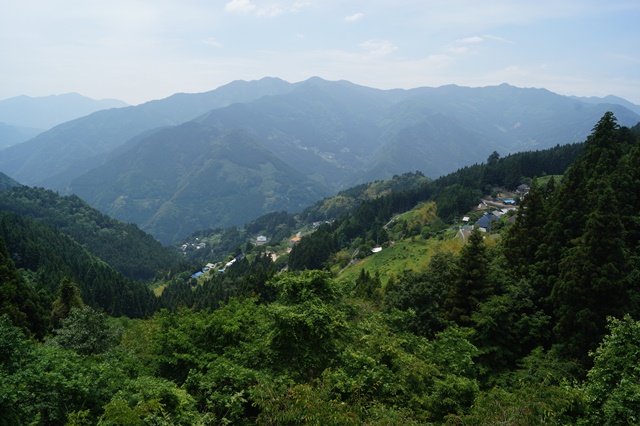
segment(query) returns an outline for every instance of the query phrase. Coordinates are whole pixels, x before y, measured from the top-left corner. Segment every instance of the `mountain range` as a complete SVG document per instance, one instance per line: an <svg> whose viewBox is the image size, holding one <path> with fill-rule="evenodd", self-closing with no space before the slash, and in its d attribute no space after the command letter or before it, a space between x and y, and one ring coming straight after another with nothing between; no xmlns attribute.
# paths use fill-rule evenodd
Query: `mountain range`
<svg viewBox="0 0 640 426"><path fill-rule="evenodd" d="M19 96L0 100L0 150L29 140L41 133L59 124L105 109L117 108L127 106L125 102L112 99L95 100L76 93L39 97Z"/></svg>
<svg viewBox="0 0 640 426"><path fill-rule="evenodd" d="M101 111L61 124L24 143L2 150L0 170L20 182L76 194L108 214L125 221L136 223L165 242L172 242L202 227L241 225L266 212L276 210L299 210L324 196L353 185L418 170L432 179L486 159L494 150L502 155L527 150L536 150L584 140L603 113L611 110L623 126L639 123L638 107L619 98L585 99L562 96L543 89L526 89L505 85L480 88L449 86L403 90L379 90L342 81L329 82L316 77L293 84L273 77L251 82L237 81L203 94L182 94L136 106Z"/></svg>
<svg viewBox="0 0 640 426"><path fill-rule="evenodd" d="M65 94L40 97L20 96L0 100L0 122L13 126L37 129L41 131L47 130L57 125L92 113L100 110L124 107L129 105L122 101L114 99L105 99L97 100L75 93L67 93Z"/></svg>

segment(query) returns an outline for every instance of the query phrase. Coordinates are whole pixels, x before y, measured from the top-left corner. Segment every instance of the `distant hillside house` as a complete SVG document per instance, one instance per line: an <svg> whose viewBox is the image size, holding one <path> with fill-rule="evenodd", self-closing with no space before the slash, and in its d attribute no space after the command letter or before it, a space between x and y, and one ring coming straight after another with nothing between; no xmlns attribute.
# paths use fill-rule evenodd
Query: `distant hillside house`
<svg viewBox="0 0 640 426"><path fill-rule="evenodd" d="M290 239L290 245L292 246L300 242L301 238L299 237L295 237Z"/></svg>
<svg viewBox="0 0 640 426"><path fill-rule="evenodd" d="M255 241L255 245L258 246L264 245L267 244L268 240L266 236L258 236Z"/></svg>
<svg viewBox="0 0 640 426"><path fill-rule="evenodd" d="M491 213L490 214L486 214L477 221L476 223L480 228L484 228L486 231L489 227L490 229L491 222L498 221L499 217Z"/></svg>
<svg viewBox="0 0 640 426"><path fill-rule="evenodd" d="M518 194L522 196L526 195L529 191L530 189L529 185L523 184L522 184L518 186L516 190Z"/></svg>

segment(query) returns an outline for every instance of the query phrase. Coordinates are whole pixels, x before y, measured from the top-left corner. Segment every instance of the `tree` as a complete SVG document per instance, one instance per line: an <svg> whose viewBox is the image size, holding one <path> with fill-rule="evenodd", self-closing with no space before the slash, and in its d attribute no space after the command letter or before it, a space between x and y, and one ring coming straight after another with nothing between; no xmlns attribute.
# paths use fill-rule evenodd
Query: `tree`
<svg viewBox="0 0 640 426"><path fill-rule="evenodd" d="M367 271L363 268L362 268L359 276L356 280L354 290L355 296L365 299L370 299L374 298L374 294L378 298L381 294L380 290L381 288L381 284L378 272L373 276Z"/></svg>
<svg viewBox="0 0 640 426"><path fill-rule="evenodd" d="M0 414L0 426L8 426L19 425L26 420L26 414L20 403L29 393L25 390L23 373L26 367L33 357L33 345L19 328L13 325L8 315L0 315Z"/></svg>
<svg viewBox="0 0 640 426"><path fill-rule="evenodd" d="M142 425L156 424L189 425L198 423L198 417L193 397L184 390L177 387L173 382L161 378L142 376L128 382L105 406L103 415L99 419L98 425L110 426L121 425Z"/></svg>
<svg viewBox="0 0 640 426"><path fill-rule="evenodd" d="M588 409L584 424L589 425L621 425L638 424L640 420L640 371L638 367L640 363L640 322L633 320L628 314L621 319L609 318L608 323L609 334L605 337L596 351L591 354L594 359L594 365L587 374L585 390L587 395Z"/></svg>
<svg viewBox="0 0 640 426"><path fill-rule="evenodd" d="M53 303L52 308L52 318L55 325L61 320L69 316L70 313L73 308L82 308L84 304L80 295L80 290L76 283L71 281L68 277L64 277L58 288L57 297Z"/></svg>
<svg viewBox="0 0 640 426"><path fill-rule="evenodd" d="M403 321L407 329L418 335L430 338L437 332L443 331L448 324L443 311L450 289L450 283L455 280L455 256L446 250L435 254L430 260L428 269L423 273L419 274L412 271L405 271L397 281L390 279L386 286L385 303L388 310L395 309L414 312L414 315Z"/></svg>
<svg viewBox="0 0 640 426"><path fill-rule="evenodd" d="M273 319L273 327L269 337L269 344L274 353L274 362L281 368L291 369L293 373L305 378L310 378L320 374L336 355L338 348L337 343L346 327L346 316L339 302L343 294L327 273L319 271L309 271L301 273L286 273L273 283L280 295L276 302L268 306L268 311Z"/></svg>
<svg viewBox="0 0 640 426"><path fill-rule="evenodd" d="M488 265L487 252L482 233L475 229L470 235L467 242L463 247L456 265L453 287L449 297L445 303L451 320L462 326L472 326L471 316L478 308L493 292L493 288L488 279Z"/></svg>
<svg viewBox="0 0 640 426"><path fill-rule="evenodd" d="M610 315L620 316L626 312L629 305L629 274L630 267L623 239L624 228L619 216L611 207L617 205L612 188L607 188L598 206L587 218L583 235L575 240L560 263L561 274L552 294L557 320L555 329L559 343L566 356L575 357L586 361L588 351L594 349L604 334L606 317Z"/></svg>
<svg viewBox="0 0 640 426"><path fill-rule="evenodd" d="M0 236L0 315L6 314L15 325L29 330L39 336L44 334L46 327L46 318L44 318L42 303L37 293L27 285L17 271L14 263L10 257L6 246L3 239Z"/></svg>
<svg viewBox="0 0 640 426"><path fill-rule="evenodd" d="M88 306L77 308L73 308L70 313L69 316L60 320L61 328L54 330L55 336L49 340L50 343L72 350L81 355L93 355L105 352L117 345L121 336L121 330L109 324L107 316L102 312L95 310Z"/></svg>
<svg viewBox="0 0 640 426"><path fill-rule="evenodd" d="M536 252L540 242L540 235L543 235L543 229L548 220L545 201L546 195L544 191L539 185L537 179L534 179L526 196L522 201L516 215L516 221L509 229L503 243L504 253L514 271L520 276L529 276L533 271L532 267L536 261Z"/></svg>

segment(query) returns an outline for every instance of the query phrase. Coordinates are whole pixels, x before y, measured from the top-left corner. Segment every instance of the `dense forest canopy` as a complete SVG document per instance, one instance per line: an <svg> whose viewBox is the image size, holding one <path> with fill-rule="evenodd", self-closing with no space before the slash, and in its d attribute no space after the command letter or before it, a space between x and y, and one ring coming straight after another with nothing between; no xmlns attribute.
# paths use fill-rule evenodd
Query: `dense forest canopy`
<svg viewBox="0 0 640 426"><path fill-rule="evenodd" d="M90 252L103 260L124 275L132 279L142 280L152 278L159 270L175 266L180 261L175 253L165 248L151 236L141 230L135 225L121 222L101 213L76 196L60 196L55 192L41 188L36 188L19 185L5 191L0 191L0 210L14 212L26 217L39 220L58 228L81 244Z"/></svg>
<svg viewBox="0 0 640 426"><path fill-rule="evenodd" d="M473 425L496 424L560 424L601 425L636 424L640 410L640 376L637 367L640 350L640 142L637 130L619 126L611 112L603 115L584 144L561 146L545 151L490 157L487 162L432 181L406 175L407 188L364 198L337 217L326 217L326 201L311 208L308 218L325 221L284 255L288 271L264 249L248 246L228 254L235 261L224 273L207 274L197 280L178 267L161 272L166 285L160 296L122 296L122 290L140 289L98 259L53 225L11 212L2 212L0 247L0 424L120 425L125 424L327 424L424 424ZM500 187L512 189L524 182L530 187L513 216L505 215L490 232L469 231L463 245L458 222L451 229L451 218L472 213L472 207ZM281 226L294 230L301 220L279 211L245 227L252 233ZM98 289L119 282L125 287L113 291L112 305L97 301ZM64 257L49 266L51 279L30 269L39 261L47 266L52 252ZM397 267L413 249L421 256L420 268ZM128 313L122 306L133 304L143 308L144 314ZM341 195L359 197L366 187ZM384 249L371 255L373 246Z"/></svg>

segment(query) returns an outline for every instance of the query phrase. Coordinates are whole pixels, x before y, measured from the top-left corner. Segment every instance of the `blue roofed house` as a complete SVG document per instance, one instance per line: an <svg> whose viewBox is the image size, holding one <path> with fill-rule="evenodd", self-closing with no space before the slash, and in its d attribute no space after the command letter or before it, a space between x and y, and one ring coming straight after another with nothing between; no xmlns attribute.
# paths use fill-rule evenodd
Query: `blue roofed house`
<svg viewBox="0 0 640 426"><path fill-rule="evenodd" d="M476 223L479 227L486 231L486 230L490 228L492 222L500 220L499 219L499 217L491 213L482 216Z"/></svg>

